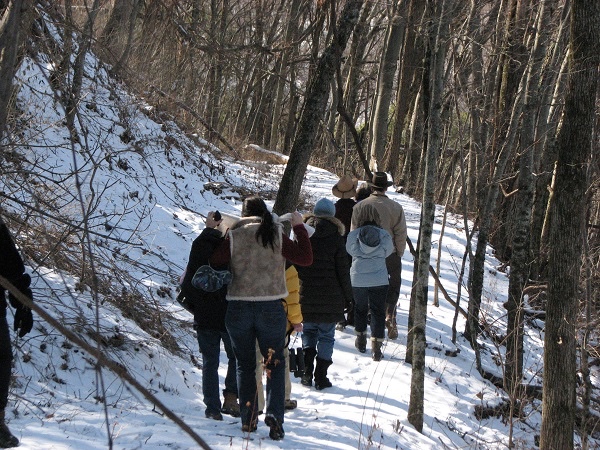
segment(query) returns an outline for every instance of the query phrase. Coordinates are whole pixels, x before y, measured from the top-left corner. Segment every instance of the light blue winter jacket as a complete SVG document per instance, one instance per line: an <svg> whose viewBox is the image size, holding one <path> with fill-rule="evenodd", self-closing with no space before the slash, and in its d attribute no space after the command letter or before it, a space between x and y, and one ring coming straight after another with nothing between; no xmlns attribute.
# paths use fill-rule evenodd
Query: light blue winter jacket
<svg viewBox="0 0 600 450"><path fill-rule="evenodd" d="M388 285L388 274L385 260L394 250L393 240L387 231L374 225L365 225L350 232L347 237L346 250L352 257L352 264L350 272L352 287L370 287Z"/></svg>

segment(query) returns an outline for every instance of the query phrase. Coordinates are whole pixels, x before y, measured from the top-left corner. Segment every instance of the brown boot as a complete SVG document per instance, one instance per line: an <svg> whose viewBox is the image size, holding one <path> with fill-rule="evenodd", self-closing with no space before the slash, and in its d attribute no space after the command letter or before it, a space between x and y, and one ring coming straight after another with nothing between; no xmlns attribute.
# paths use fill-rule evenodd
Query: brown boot
<svg viewBox="0 0 600 450"><path fill-rule="evenodd" d="M398 333L397 326L395 318L387 318L385 322L385 325L387 329L388 333L388 338L392 340L394 340L398 338Z"/></svg>
<svg viewBox="0 0 600 450"><path fill-rule="evenodd" d="M383 342L383 339L377 338L371 338L372 358L375 361L380 361L383 357L382 351L381 350Z"/></svg>
<svg viewBox="0 0 600 450"><path fill-rule="evenodd" d="M19 441L10 431L7 426L5 422L5 411L0 409L0 448L10 448L19 446Z"/></svg>
<svg viewBox="0 0 600 450"><path fill-rule="evenodd" d="M238 403L237 395L232 392L224 392L224 401L221 409L221 413L230 415L233 417L240 417L240 407Z"/></svg>

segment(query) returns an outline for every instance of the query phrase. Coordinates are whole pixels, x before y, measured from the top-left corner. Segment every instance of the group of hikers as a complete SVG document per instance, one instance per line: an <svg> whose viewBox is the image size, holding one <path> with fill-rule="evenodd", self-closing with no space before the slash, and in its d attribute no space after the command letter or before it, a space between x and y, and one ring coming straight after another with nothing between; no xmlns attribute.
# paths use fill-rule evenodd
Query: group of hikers
<svg viewBox="0 0 600 450"><path fill-rule="evenodd" d="M318 199L311 213L303 215L295 211L287 216L293 231L288 235L280 217L270 212L262 198L253 195L242 202L241 218L222 231L220 213L208 212L203 232L193 241L185 273L181 280L181 296L194 312L194 325L202 358L202 386L206 418L223 421L223 414L240 417L243 432L257 431L259 415L264 412L271 440L284 439L284 411L297 407L297 402L292 399L288 347L291 333L301 333L303 366L300 384L322 390L333 386L327 375L332 362L336 331L352 325L356 332L355 346L360 353L367 353L367 328L370 324L371 356L374 361L381 361L386 328L389 339L398 339L396 313L401 281L401 258L405 249L407 233L404 211L400 204L385 195L392 183L385 172L375 172L370 180L359 187L355 178L344 174L332 189L336 202L326 198ZM210 266L211 270L228 270L231 274L230 283L210 292L193 286L194 276L199 268ZM221 403L218 371L221 341L227 354L228 364ZM266 373L266 403L263 387L263 373Z"/></svg>

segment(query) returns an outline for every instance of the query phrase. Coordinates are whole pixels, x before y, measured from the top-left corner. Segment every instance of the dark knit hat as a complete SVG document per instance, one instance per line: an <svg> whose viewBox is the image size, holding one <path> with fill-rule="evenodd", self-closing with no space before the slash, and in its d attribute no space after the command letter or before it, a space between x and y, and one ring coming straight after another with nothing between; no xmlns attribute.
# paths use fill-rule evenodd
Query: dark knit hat
<svg viewBox="0 0 600 450"><path fill-rule="evenodd" d="M318 200L313 209L313 214L318 217L331 217L335 216L335 207L334 203L330 200L326 198L321 198L323 199Z"/></svg>
<svg viewBox="0 0 600 450"><path fill-rule="evenodd" d="M372 177L372 181L368 184L371 186L378 189L386 189L393 184L392 182L388 180L387 174L384 172L374 172Z"/></svg>

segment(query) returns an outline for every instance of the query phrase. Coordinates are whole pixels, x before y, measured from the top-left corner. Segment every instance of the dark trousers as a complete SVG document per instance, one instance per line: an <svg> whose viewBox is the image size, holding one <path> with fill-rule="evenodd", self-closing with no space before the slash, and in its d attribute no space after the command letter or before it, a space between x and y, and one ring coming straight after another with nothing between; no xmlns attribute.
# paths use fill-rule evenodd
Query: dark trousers
<svg viewBox="0 0 600 450"><path fill-rule="evenodd" d="M219 376L218 371L220 359L220 344L222 340L228 359L228 367L225 380L225 387L224 392L229 392L234 393L237 397L236 360L227 331L211 330L197 330L197 337L203 360L202 377L203 387L203 399L206 406L206 413L215 414L219 412L222 406L220 398L219 381Z"/></svg>
<svg viewBox="0 0 600 450"><path fill-rule="evenodd" d="M6 316L6 306L0 304L0 410L4 410L8 402L8 395L11 373L12 357L13 359L9 329Z"/></svg>
<svg viewBox="0 0 600 450"><path fill-rule="evenodd" d="M356 332L362 332L366 331L367 325L367 316L370 311L371 317L370 321L371 333L371 337L383 339L385 326L385 304L388 286L386 285L371 287L353 287L353 292L355 304L355 315L354 324Z"/></svg>

